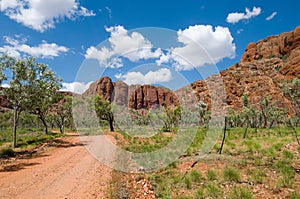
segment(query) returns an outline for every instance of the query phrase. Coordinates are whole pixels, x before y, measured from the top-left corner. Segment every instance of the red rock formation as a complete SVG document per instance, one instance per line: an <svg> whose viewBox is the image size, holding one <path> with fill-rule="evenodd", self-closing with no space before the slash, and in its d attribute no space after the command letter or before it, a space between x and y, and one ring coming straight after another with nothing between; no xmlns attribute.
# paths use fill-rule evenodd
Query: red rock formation
<svg viewBox="0 0 300 199"><path fill-rule="evenodd" d="M123 105L135 109L149 109L165 103L169 106L173 105L177 102L177 98L175 94L171 91L167 89L153 86L151 85L133 85L129 86L125 83L121 81L118 81L114 83L112 81L109 77L102 77L94 83L92 83L87 91L83 95L87 96L94 94L98 94L106 99L119 105Z"/></svg>
<svg viewBox="0 0 300 199"><path fill-rule="evenodd" d="M241 98L246 92L249 96L250 103L254 104L258 104L262 99L268 95L275 101L279 102L279 106L284 106L290 109L290 102L282 93L281 84L285 81L296 77L300 77L300 26L288 33L284 33L277 36L272 36L260 41L256 43L250 43L246 49L245 53L242 57L240 63L232 66L221 72L221 74L226 92L226 104L237 110L241 109L243 104ZM205 83L211 79L209 78L204 81L197 81L191 84L198 98L209 104L209 108L211 103L210 93ZM220 89L220 85L216 85L214 89ZM288 111L293 112L291 109Z"/></svg>
<svg viewBox="0 0 300 199"><path fill-rule="evenodd" d="M10 101L5 97L0 96L0 112L5 112L12 108L12 105ZM0 87L0 91L5 88Z"/></svg>
<svg viewBox="0 0 300 199"><path fill-rule="evenodd" d="M98 94L104 98L106 100L111 101L114 87L114 85L112 81L109 77L105 76L97 80L96 82L92 83L87 91L85 91L83 95L86 96L91 95Z"/></svg>

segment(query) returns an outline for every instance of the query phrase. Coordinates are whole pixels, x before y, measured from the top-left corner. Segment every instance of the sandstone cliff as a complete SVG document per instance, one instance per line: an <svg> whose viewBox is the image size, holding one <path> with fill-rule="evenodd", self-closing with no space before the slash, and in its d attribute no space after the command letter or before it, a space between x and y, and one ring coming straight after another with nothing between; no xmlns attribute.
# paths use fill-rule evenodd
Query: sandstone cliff
<svg viewBox="0 0 300 199"><path fill-rule="evenodd" d="M273 101L277 101L279 106L283 106L289 109L289 112L292 112L289 100L283 96L281 86L283 82L296 77L300 77L300 26L293 31L275 36L269 37L256 43L250 43L247 48L240 61L240 62L228 68L220 73L223 81L226 92L226 104L236 110L242 109L242 102L241 98L244 94L248 94L249 96L250 103L255 104L262 100L265 96L269 95ZM197 81L191 84L193 89L199 98L210 105L211 103L210 93L206 85L213 77L213 76L204 81ZM217 85L215 89L219 89Z"/></svg>
<svg viewBox="0 0 300 199"><path fill-rule="evenodd" d="M150 85L131 85L129 86L125 83L121 81L114 82L108 77L106 76L99 79L95 82L91 84L88 90L83 93L84 96L98 94L107 100L116 104L126 106L135 109L149 109L158 105L162 106L165 102L169 106L177 103L178 101L176 95L172 91L165 88L158 87Z"/></svg>

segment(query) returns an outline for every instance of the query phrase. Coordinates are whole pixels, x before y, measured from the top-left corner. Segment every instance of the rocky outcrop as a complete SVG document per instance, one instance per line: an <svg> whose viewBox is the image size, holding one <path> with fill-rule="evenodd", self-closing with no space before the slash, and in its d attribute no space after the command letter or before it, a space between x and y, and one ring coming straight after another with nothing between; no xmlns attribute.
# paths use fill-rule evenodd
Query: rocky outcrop
<svg viewBox="0 0 300 199"><path fill-rule="evenodd" d="M251 63L256 61L267 60L274 58L278 58L281 63L276 65L278 72L284 75L289 76L300 76L300 34L300 26L294 30L290 32L279 34L281 35L273 36L269 37L256 43L251 43L247 46L246 50L241 59L240 63L242 64Z"/></svg>
<svg viewBox="0 0 300 199"><path fill-rule="evenodd" d="M12 109L12 105L11 103L6 97L0 96L0 112L5 112L9 110L10 109ZM0 93L2 89L5 89L1 87L0 88Z"/></svg>
<svg viewBox="0 0 300 199"><path fill-rule="evenodd" d="M99 79L95 82L90 85L89 87L90 88L86 90L83 95L86 96L98 94L104 98L106 100L111 101L114 88L114 84L110 78L106 76Z"/></svg>
<svg viewBox="0 0 300 199"><path fill-rule="evenodd" d="M215 89L222 89L219 87L223 86L226 91L226 104L236 110L240 110L243 105L241 97L245 94L248 94L250 103L257 104L267 95L271 97L273 101L276 101L278 106L288 108L289 112L292 113L291 104L289 100L282 94L282 83L296 77L300 77L300 26L288 33L284 33L277 36L272 36L258 42L249 44L240 62L228 68L220 73L223 80L223 84L215 85ZM213 77L213 76L203 81L197 81L191 84L191 86L195 92L198 98L209 104L209 108L211 105L211 98L209 90L206 85Z"/></svg>
<svg viewBox="0 0 300 199"><path fill-rule="evenodd" d="M135 109L147 109L154 108L157 106L161 106L165 103L169 106L176 104L178 102L175 93L167 89L150 85L132 85L134 86L130 86L129 92L129 96L128 107Z"/></svg>
<svg viewBox="0 0 300 199"><path fill-rule="evenodd" d="M121 81L118 81L114 83L112 81L109 77L106 76L101 78L94 83L92 83L87 91L83 94L84 96L93 95L97 94L101 96L105 99L118 105L128 106L129 107L137 110L142 109L149 109L158 106L162 106L165 102L169 106L176 104L178 102L176 95L172 91L165 88L158 87L150 85L131 85L129 86L125 83Z"/></svg>

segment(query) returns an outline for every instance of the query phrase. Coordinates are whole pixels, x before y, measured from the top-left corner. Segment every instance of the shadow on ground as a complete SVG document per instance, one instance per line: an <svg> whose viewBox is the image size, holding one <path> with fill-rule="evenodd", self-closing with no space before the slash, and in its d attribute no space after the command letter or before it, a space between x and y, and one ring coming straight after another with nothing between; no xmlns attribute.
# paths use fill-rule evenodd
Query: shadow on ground
<svg viewBox="0 0 300 199"><path fill-rule="evenodd" d="M20 163L16 164L13 164L5 166L1 169L0 168L0 172L13 172L18 171L22 169L25 169L27 167L34 166L39 164L41 163Z"/></svg>

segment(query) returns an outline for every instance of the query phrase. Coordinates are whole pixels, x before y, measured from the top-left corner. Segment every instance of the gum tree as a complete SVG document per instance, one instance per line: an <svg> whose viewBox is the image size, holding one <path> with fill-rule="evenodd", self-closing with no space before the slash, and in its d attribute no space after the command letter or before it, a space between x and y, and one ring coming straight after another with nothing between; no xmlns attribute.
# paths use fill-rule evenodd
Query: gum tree
<svg viewBox="0 0 300 199"><path fill-rule="evenodd" d="M300 125L300 91L300 78L298 77L299 78L295 78L289 83L285 82L283 86L283 92L286 97L291 101L295 113L293 117L287 119L287 121L288 125L292 128L293 132L298 143L299 146L300 144L300 139L298 135L298 133L295 127L298 125Z"/></svg>
<svg viewBox="0 0 300 199"><path fill-rule="evenodd" d="M50 118L52 118L52 122L54 122L59 128L61 133L63 134L65 130L66 125L68 124L70 127L72 124L72 97L70 96L62 96L62 93L59 97L59 102L52 105L51 107L51 111Z"/></svg>
<svg viewBox="0 0 300 199"><path fill-rule="evenodd" d="M37 63L34 58L20 59L13 58L8 56L2 56L0 59L0 79L8 81L9 87L2 90L1 95L5 96L9 99L12 104L14 114L13 137L13 147L16 147L17 127L20 114L23 111L27 111L36 114L41 121L42 121L45 128L45 132L48 133L47 124L45 118L46 113L49 107L55 99L57 92L60 88L60 79L56 77L54 72L52 72L48 66L44 64ZM6 78L5 73L7 76Z"/></svg>
<svg viewBox="0 0 300 199"><path fill-rule="evenodd" d="M109 123L110 131L114 131L114 124L113 126L114 120L114 116L112 111L112 107L110 102L103 99L100 95L96 95L94 99L94 103L95 109L96 114L100 121L98 122L101 122L101 120L105 120L106 121Z"/></svg>
<svg viewBox="0 0 300 199"><path fill-rule="evenodd" d="M42 123L44 127L46 135L48 132L48 125L46 119L47 115L49 112L49 107L53 104L59 101L60 97L58 94L58 92L61 87L61 79L56 77L55 73L50 69L47 65L34 62L28 69L30 87L29 85L29 93L28 98L30 102L28 107L32 114L36 114Z"/></svg>

